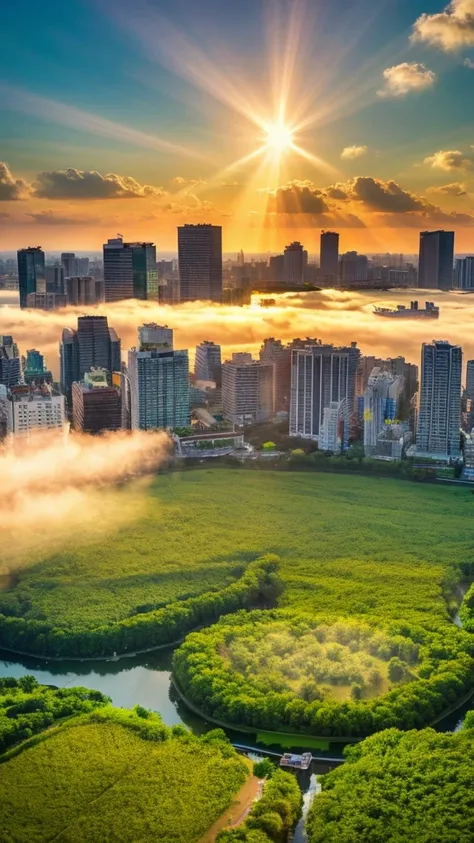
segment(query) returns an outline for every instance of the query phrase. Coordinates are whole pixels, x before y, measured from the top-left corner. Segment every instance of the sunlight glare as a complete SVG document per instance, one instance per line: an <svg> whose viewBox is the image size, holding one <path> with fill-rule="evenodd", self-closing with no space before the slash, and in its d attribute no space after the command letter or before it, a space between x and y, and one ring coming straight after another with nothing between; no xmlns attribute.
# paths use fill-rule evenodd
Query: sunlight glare
<svg viewBox="0 0 474 843"><path fill-rule="evenodd" d="M266 135L265 140L267 147L273 149L277 154L281 154L291 148L293 144L293 130L282 122L279 122L265 126Z"/></svg>

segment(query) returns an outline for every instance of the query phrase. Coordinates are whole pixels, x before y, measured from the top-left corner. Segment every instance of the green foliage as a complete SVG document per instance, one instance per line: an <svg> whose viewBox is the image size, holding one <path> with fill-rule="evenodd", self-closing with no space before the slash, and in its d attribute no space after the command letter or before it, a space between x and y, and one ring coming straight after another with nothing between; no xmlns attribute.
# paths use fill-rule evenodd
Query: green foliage
<svg viewBox="0 0 474 843"><path fill-rule="evenodd" d="M268 452L276 450L276 446L275 442L271 441L266 441L268 442L263 443L263 450Z"/></svg>
<svg viewBox="0 0 474 843"><path fill-rule="evenodd" d="M474 824L474 803L472 797L472 772L474 764L474 733L469 731L452 734L440 734L430 729L405 733L392 729L370 737L347 752L347 763L322 778L322 793L315 798L307 820L308 843L353 843L358 840L373 843L455 843L471 843Z"/></svg>
<svg viewBox="0 0 474 843"><path fill-rule="evenodd" d="M211 623L223 614L247 607L275 605L282 591L282 586L277 574L278 562L277 557L269 556L249 564L241 579L218 592L210 592L172 604L164 608L135 616L108 626L102 626L90 631L71 631L57 628L50 623L0 615L0 634L5 645L18 650L26 650L42 654L68 657L75 656L106 656L114 653L144 649L176 642L189 630L207 623Z"/></svg>
<svg viewBox="0 0 474 843"><path fill-rule="evenodd" d="M107 708L74 720L37 739L35 744L0 766L0 803L2 807L2 839L11 843L42 843L55 838L66 843L94 843L111 839L118 843L196 843L231 803L235 794L246 781L249 769L223 736L209 740L200 739L187 732L179 733L166 727L158 716L150 712L147 718L139 717L136 712Z"/></svg>
<svg viewBox="0 0 474 843"><path fill-rule="evenodd" d="M275 774L276 768L273 762L268 758L264 758L259 761L255 763L253 769L253 773L256 777L261 778L270 778Z"/></svg>
<svg viewBox="0 0 474 843"><path fill-rule="evenodd" d="M463 626L468 632L474 633L474 583L465 596L465 597L460 609L460 615Z"/></svg>
<svg viewBox="0 0 474 843"><path fill-rule="evenodd" d="M474 729L474 710L468 712L464 720L464 724L463 725L464 729Z"/></svg>
<svg viewBox="0 0 474 843"><path fill-rule="evenodd" d="M25 676L18 680L13 678L0 678L0 753L44 730L63 718L92 711L110 702L109 698L99 692L80 687L56 689L39 685L33 676Z"/></svg>
<svg viewBox="0 0 474 843"><path fill-rule="evenodd" d="M261 799L255 803L243 825L234 830L219 832L215 843L285 843L290 839L290 835L301 815L302 798L297 779L291 774L283 771L277 770L266 785Z"/></svg>
<svg viewBox="0 0 474 843"><path fill-rule="evenodd" d="M385 622L383 632L376 622L362 624L353 620L327 616L317 617L274 610L265 612L242 612L223 618L215 626L190 634L173 656L174 676L183 694L205 714L229 725L321 736L360 737L391 726L408 729L428 725L470 689L474 680L473 641L452 624L441 627L437 632L403 622ZM371 652L392 672L392 687L380 685L381 671L375 677ZM350 680L361 691L351 694L350 687L341 699L327 686L331 678L336 687ZM301 661L297 646L298 638L308 641L310 630L317 645L313 653L306 645ZM318 635L335 657L332 667L327 667L327 660L321 661ZM354 662L344 654L353 646L355 655L363 647L367 653ZM266 671L260 659L276 641L275 654L268 658ZM300 673L306 670L306 682L291 682L295 670ZM293 655L288 643L291 637L280 634L285 627L291 631L295 647ZM361 680L374 683L371 693L361 686ZM308 691L309 680L314 681L314 690ZM365 661L368 674L360 673ZM335 643L334 636L347 644Z"/></svg>

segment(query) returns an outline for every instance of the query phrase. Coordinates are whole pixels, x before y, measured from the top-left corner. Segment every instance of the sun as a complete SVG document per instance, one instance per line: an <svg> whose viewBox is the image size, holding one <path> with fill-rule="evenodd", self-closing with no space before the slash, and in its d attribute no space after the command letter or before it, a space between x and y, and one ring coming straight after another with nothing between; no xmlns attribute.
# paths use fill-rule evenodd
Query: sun
<svg viewBox="0 0 474 843"><path fill-rule="evenodd" d="M281 121L276 123L265 126L265 145L277 154L282 154L293 147L294 135L292 129Z"/></svg>

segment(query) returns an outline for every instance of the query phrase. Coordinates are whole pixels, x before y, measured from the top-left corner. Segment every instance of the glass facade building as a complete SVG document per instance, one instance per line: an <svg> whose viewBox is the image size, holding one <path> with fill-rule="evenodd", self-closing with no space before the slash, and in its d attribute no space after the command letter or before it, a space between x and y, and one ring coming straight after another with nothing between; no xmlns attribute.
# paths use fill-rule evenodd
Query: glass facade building
<svg viewBox="0 0 474 843"><path fill-rule="evenodd" d="M40 246L22 249L17 252L20 303L21 308L27 308L27 295L33 293L46 293L45 255Z"/></svg>
<svg viewBox="0 0 474 843"><path fill-rule="evenodd" d="M443 340L422 345L420 402L418 419L416 453L444 457L459 457L460 449L461 399L462 351L461 346L455 346Z"/></svg>

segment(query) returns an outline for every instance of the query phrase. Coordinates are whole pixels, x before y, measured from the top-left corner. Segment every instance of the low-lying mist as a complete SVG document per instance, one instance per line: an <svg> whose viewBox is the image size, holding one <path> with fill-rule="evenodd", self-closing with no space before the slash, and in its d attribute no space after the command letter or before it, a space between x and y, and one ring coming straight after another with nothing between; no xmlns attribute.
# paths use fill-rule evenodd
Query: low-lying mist
<svg viewBox="0 0 474 843"><path fill-rule="evenodd" d="M16 567L27 563L39 554L47 553L75 541L102 538L106 533L122 527L140 516L146 504L145 494L150 474L166 461L171 450L168 435L160 432L147 433L138 431L133 433L118 432L96 437L85 435L71 435L66 438L53 434L40 435L19 452L18 448L0 453L0 474L3 500L0 505L0 574L4 574ZM119 487L127 481L126 489Z"/></svg>

